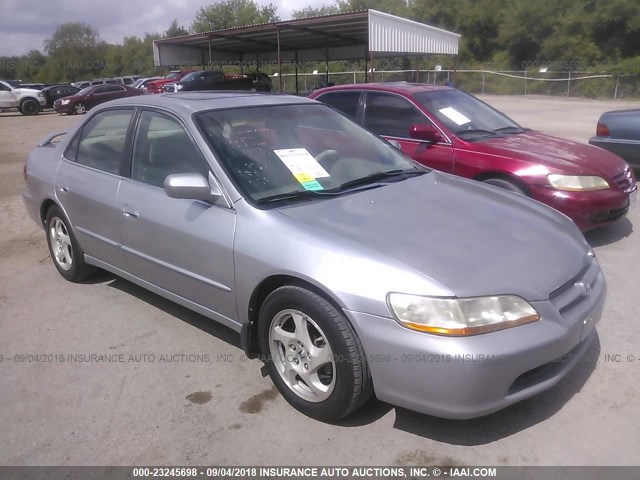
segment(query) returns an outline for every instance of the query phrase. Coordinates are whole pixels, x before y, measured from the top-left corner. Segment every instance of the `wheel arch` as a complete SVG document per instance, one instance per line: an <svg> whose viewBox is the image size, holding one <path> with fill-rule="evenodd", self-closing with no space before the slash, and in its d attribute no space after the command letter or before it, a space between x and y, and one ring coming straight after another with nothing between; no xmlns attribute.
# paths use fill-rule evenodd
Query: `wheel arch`
<svg viewBox="0 0 640 480"><path fill-rule="evenodd" d="M528 185L524 182L517 176L507 172L501 171L487 171L476 175L473 179L481 182L493 178L508 181L516 185L524 191L528 195L526 196L531 196L531 191Z"/></svg>
<svg viewBox="0 0 640 480"><path fill-rule="evenodd" d="M62 210L64 213L64 209L57 203L53 200L49 198L46 198L42 203L40 207L40 219L43 226L44 226L47 214L49 210L52 206L56 206Z"/></svg>
<svg viewBox="0 0 640 480"><path fill-rule="evenodd" d="M245 353L248 358L257 358L259 354L258 336L257 334L258 320L261 307L264 302L269 295L278 288L285 286L296 286L305 288L321 296L333 305L339 311L343 310L338 300L330 293L328 289L296 276L287 274L274 274L262 280L254 289L250 297L247 314L248 320L242 325L241 334L241 345Z"/></svg>

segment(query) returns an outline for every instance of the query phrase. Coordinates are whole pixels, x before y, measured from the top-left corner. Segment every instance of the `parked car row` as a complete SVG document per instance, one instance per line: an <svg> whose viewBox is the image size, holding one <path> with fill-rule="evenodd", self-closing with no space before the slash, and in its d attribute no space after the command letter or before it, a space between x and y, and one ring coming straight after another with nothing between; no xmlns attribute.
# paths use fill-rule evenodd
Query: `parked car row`
<svg viewBox="0 0 640 480"><path fill-rule="evenodd" d="M127 76L111 78L98 78L90 80L81 81L72 83L72 85L80 89L83 89L90 86L102 85L109 84L113 84L130 85L135 82L143 78L142 76L138 75L133 75L131 76Z"/></svg>
<svg viewBox="0 0 640 480"><path fill-rule="evenodd" d="M260 357L280 394L300 412L323 421L334 421L353 413L374 394L383 401L419 412L450 418L470 418L487 414L537 394L560 382L594 342L606 294L606 283L595 254L573 221L549 205L555 197L586 212L585 197L609 209L626 208L636 180L623 160L593 147L583 147L527 130L475 98L449 88L408 85L363 85L316 92L316 97L335 107L297 96L218 92L190 92L122 98L100 106L65 134L50 134L30 155L25 166L25 203L31 218L44 229L53 264L63 278L78 283L100 267L236 330L248 358ZM573 217L582 228L593 226L593 211L585 224L581 215ZM397 149L370 131L395 141ZM471 172L492 172L492 177L479 177Z"/></svg>

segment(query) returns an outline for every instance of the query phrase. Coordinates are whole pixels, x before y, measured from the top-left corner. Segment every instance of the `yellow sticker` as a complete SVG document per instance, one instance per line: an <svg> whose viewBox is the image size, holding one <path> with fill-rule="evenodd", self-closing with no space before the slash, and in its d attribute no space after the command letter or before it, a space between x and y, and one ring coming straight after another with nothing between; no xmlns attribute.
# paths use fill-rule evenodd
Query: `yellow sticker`
<svg viewBox="0 0 640 480"><path fill-rule="evenodd" d="M315 178L307 173L298 173L293 175L295 176L295 177L300 183L307 182L315 180Z"/></svg>

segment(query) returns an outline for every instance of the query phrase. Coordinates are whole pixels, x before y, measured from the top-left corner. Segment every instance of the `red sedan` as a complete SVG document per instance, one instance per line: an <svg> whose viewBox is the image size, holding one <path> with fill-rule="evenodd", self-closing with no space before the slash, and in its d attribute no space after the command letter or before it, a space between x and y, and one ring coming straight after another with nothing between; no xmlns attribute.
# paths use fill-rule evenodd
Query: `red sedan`
<svg viewBox="0 0 640 480"><path fill-rule="evenodd" d="M76 94L55 100L53 107L57 113L74 114L82 114L94 107L98 105L114 99L140 95L145 93L141 90L122 85L103 84L88 87L81 90Z"/></svg>
<svg viewBox="0 0 640 480"><path fill-rule="evenodd" d="M352 119L395 144L405 153L420 163L439 170L477 180L529 196L555 208L568 216L584 231L613 221L626 215L637 188L635 175L626 162L617 156L592 146L558 138L522 127L503 114L471 95L449 87L399 82L401 83L360 84L331 87L314 91L310 97L331 105Z"/></svg>

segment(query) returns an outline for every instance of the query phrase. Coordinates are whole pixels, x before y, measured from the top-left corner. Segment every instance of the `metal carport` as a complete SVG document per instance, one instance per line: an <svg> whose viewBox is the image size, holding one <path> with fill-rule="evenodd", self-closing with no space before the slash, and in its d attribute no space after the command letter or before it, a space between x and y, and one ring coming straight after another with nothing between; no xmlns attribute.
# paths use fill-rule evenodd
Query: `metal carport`
<svg viewBox="0 0 640 480"><path fill-rule="evenodd" d="M285 21L228 29L157 40L153 42L154 62L157 67L166 66L207 65L213 68L234 65L259 69L268 66L277 66L279 74L283 64L295 66L296 73L300 65L308 65L312 62L328 62L334 60L373 60L375 56L442 54L456 55L458 51L459 34L375 10L356 12Z"/></svg>

